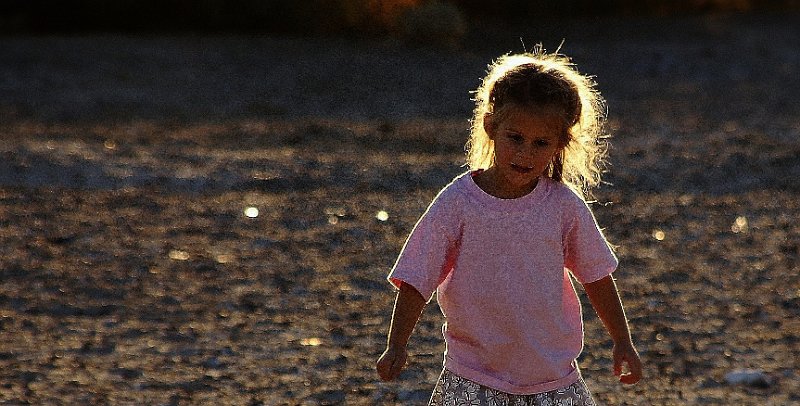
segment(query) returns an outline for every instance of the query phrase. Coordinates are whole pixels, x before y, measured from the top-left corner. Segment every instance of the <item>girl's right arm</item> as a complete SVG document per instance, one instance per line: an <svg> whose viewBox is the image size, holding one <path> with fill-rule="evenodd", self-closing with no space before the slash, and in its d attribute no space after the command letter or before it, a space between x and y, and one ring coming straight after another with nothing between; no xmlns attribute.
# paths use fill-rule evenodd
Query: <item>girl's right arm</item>
<svg viewBox="0 0 800 406"><path fill-rule="evenodd" d="M420 293L411 285L403 282L396 298L386 349L379 359L376 366L379 377L385 381L390 381L396 378L405 366L407 358L407 351L406 347L410 336L421 314L426 302Z"/></svg>

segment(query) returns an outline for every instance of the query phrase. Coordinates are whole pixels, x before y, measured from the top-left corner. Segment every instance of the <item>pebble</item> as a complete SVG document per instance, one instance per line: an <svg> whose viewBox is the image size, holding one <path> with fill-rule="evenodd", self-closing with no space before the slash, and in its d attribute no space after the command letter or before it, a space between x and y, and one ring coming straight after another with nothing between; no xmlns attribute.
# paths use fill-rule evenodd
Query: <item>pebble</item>
<svg viewBox="0 0 800 406"><path fill-rule="evenodd" d="M729 372L725 376L725 381L730 385L743 385L761 388L767 388L772 386L772 380L764 371L755 369L740 369Z"/></svg>

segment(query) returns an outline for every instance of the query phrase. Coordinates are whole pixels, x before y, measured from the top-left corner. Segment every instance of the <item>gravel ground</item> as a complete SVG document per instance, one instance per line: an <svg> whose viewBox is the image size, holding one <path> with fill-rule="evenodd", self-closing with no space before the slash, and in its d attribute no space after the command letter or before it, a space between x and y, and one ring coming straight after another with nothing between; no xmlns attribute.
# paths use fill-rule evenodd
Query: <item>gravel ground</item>
<svg viewBox="0 0 800 406"><path fill-rule="evenodd" d="M378 383L373 365L383 346L394 294L384 279L412 225L436 192L461 170L470 96L490 59L541 39L550 50L561 42L583 71L595 75L609 103L610 127L614 133L609 182L596 192L595 212L622 260L617 274L636 342L646 365L646 378L636 386L622 388L611 375L610 341L585 300L586 348L580 360L587 382L600 403L614 405L800 405L800 202L800 103L800 29L796 16L764 16L550 21L529 27L475 27L459 50L414 49L391 41L240 37L7 37L0 40L0 401L4 404L294 404L425 405L441 367L441 317L435 302L427 307L411 341L412 362L396 383ZM731 372L751 370L756 379L739 384Z"/></svg>

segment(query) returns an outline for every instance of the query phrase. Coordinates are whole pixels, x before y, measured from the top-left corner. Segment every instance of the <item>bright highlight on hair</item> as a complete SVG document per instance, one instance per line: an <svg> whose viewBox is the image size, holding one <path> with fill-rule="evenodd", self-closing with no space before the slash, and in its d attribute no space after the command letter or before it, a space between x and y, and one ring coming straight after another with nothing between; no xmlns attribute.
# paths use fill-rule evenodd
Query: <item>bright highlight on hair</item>
<svg viewBox="0 0 800 406"><path fill-rule="evenodd" d="M533 113L546 109L558 112L564 117L563 151L555 157L546 174L555 180L563 182L584 196L600 183L607 153L607 136L604 132L605 116L605 102L591 77L581 74L567 56L557 53L546 53L540 43L531 52L504 55L491 64L482 83L475 92L475 107L471 123L471 134L466 146L467 164L471 170L488 169L494 161L494 143L484 128L484 118L488 115L500 115L512 108L527 110Z"/></svg>

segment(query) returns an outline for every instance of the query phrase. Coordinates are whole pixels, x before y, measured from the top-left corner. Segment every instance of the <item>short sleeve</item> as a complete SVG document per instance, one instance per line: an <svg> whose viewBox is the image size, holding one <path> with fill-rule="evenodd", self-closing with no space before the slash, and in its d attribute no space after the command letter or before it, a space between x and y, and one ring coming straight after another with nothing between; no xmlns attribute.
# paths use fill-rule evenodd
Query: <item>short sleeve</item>
<svg viewBox="0 0 800 406"><path fill-rule="evenodd" d="M567 210L564 224L565 228L563 241L565 266L581 284L591 283L599 280L615 271L618 265L618 260L597 223L592 211L584 200L576 196L576 201L570 205L572 210Z"/></svg>
<svg viewBox="0 0 800 406"><path fill-rule="evenodd" d="M446 189L437 196L418 221L406 241L388 277L389 281L398 289L403 282L412 285L429 303L436 289L452 270L458 250L458 216L454 213L458 207L444 196Z"/></svg>

